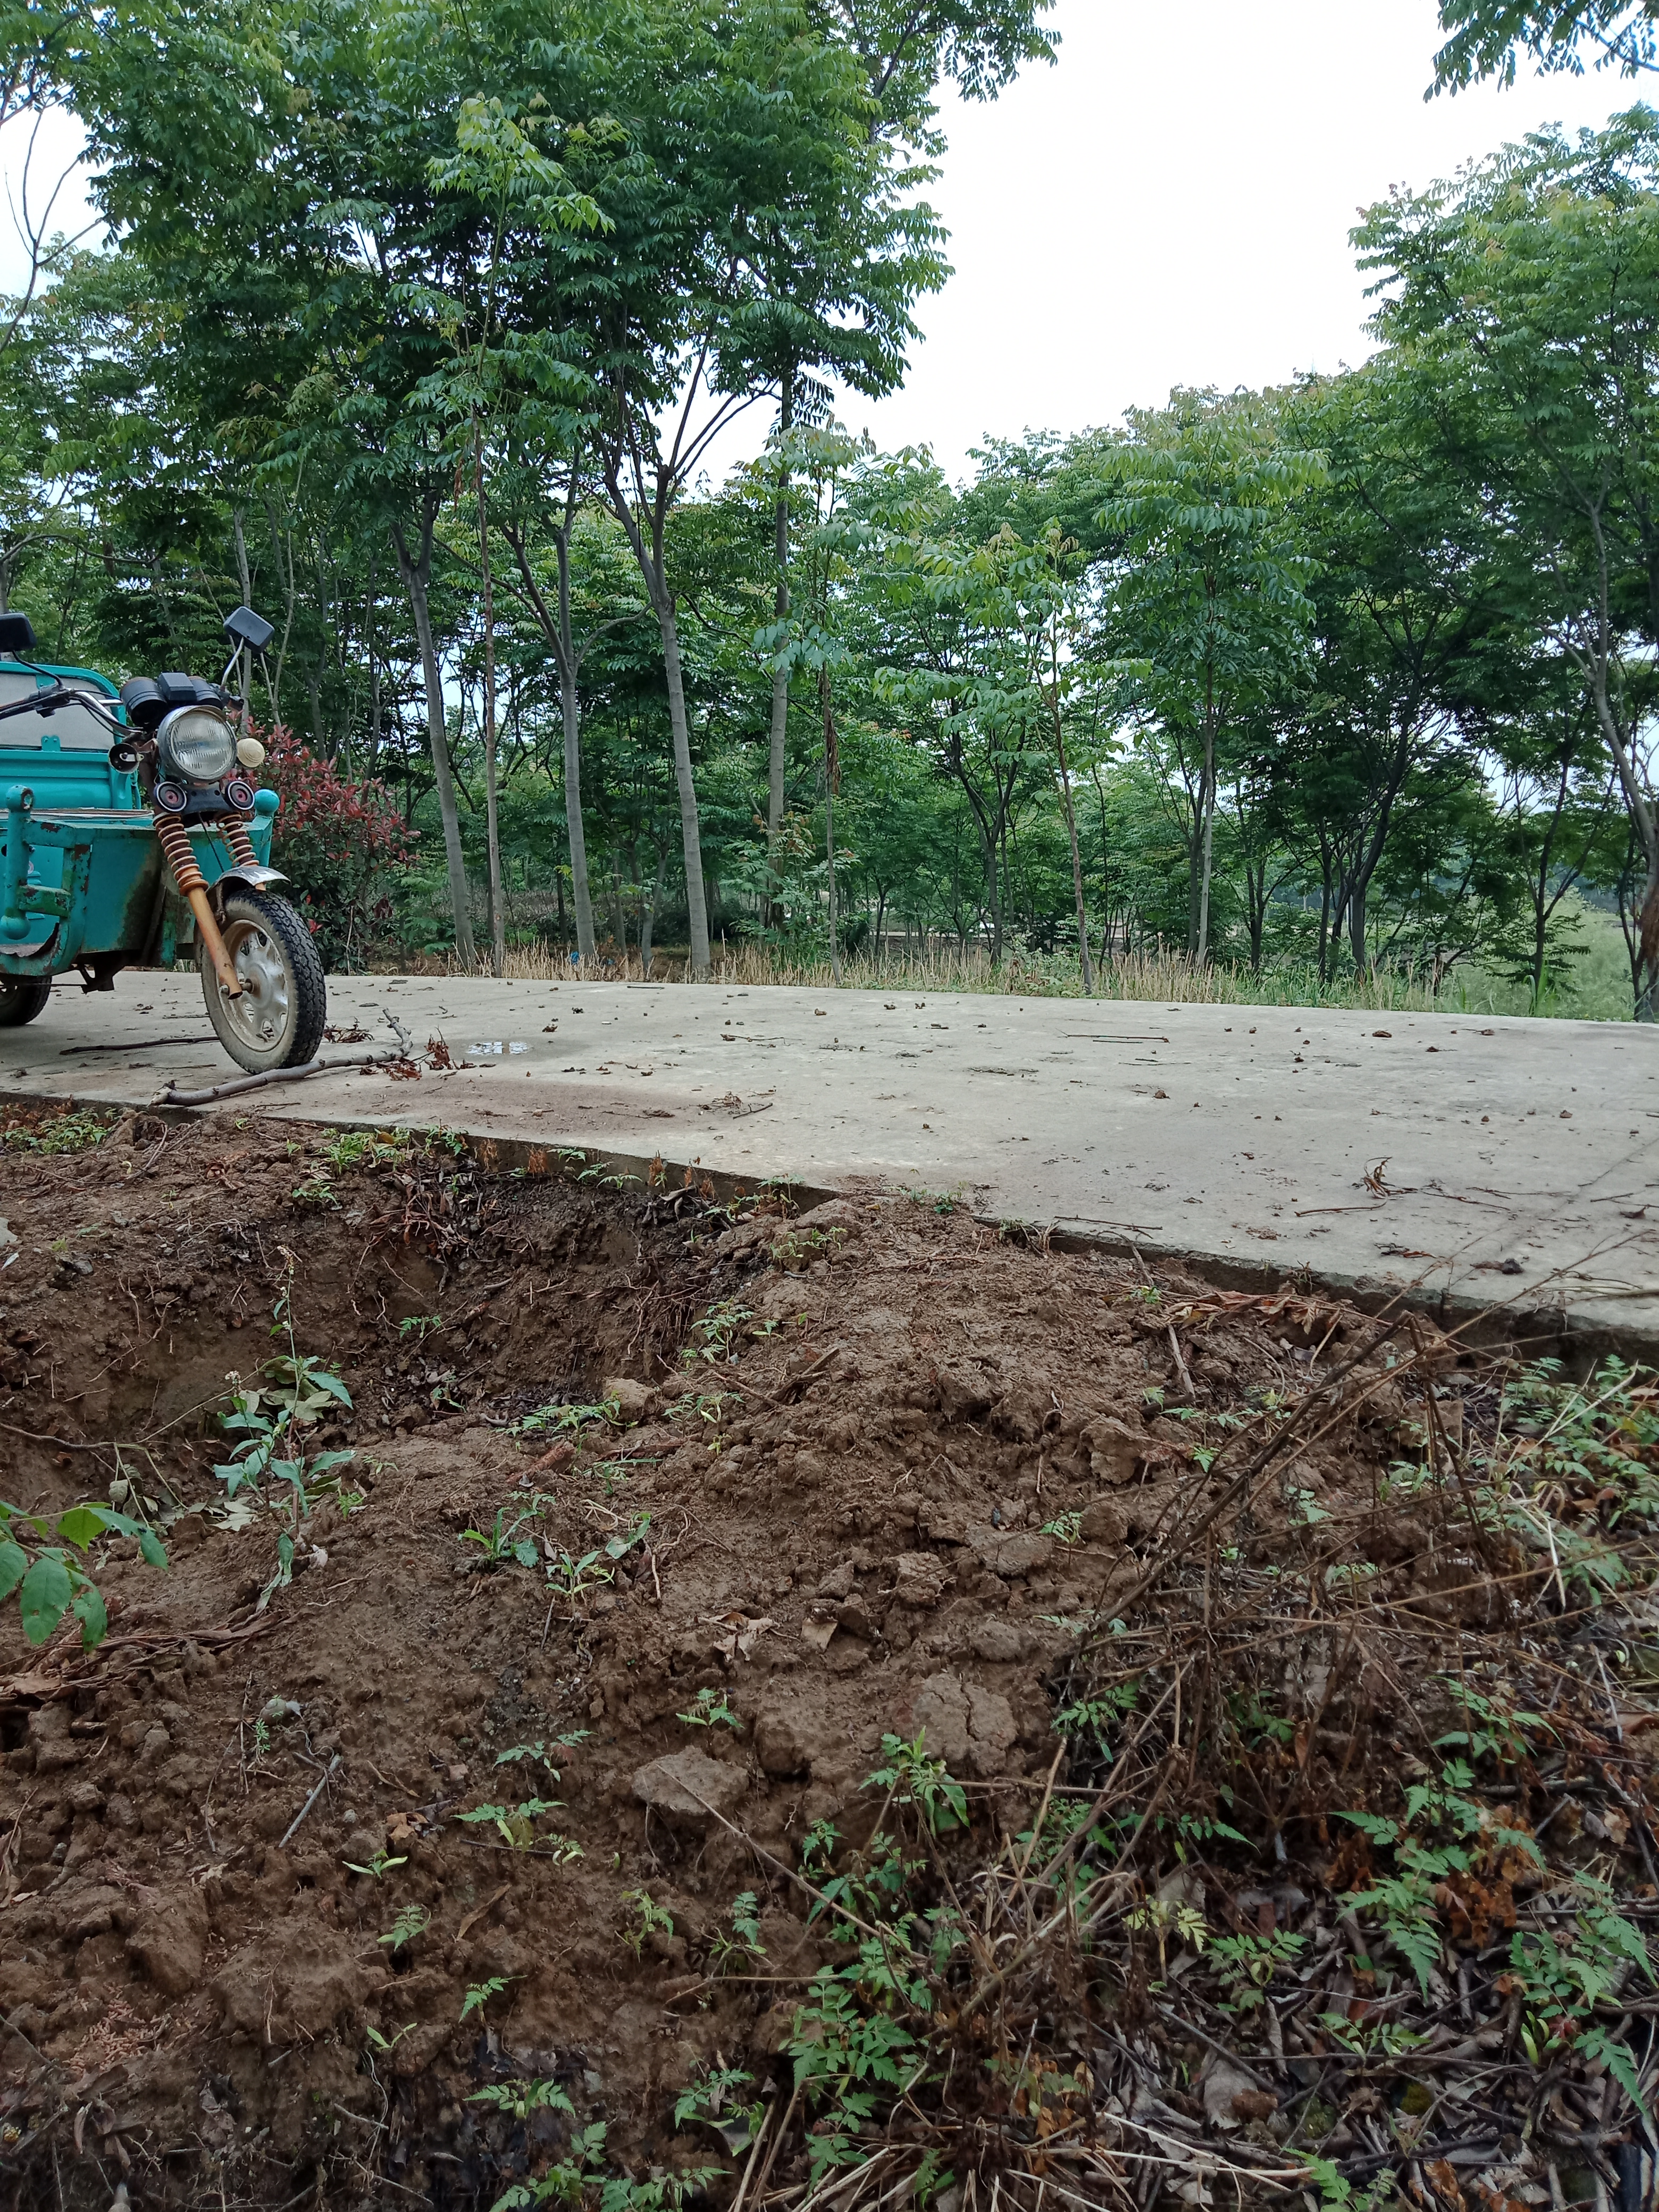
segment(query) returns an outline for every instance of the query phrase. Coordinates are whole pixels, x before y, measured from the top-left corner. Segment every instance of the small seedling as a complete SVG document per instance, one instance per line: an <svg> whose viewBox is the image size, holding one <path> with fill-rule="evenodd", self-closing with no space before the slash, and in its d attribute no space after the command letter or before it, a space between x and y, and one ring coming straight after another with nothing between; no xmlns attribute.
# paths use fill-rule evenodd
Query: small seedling
<svg viewBox="0 0 1659 2212"><path fill-rule="evenodd" d="M389 2039L373 2025L368 2025L366 2029L368 2040L373 2049L383 2054L390 2054L403 2039L413 2031L417 2023L411 2021Z"/></svg>
<svg viewBox="0 0 1659 2212"><path fill-rule="evenodd" d="M368 1863L344 1862L349 1870L371 1877L379 1883L392 1869L408 1863L405 1856L389 1856L383 1848L376 1850ZM262 1722L258 1725L263 1729Z"/></svg>
<svg viewBox="0 0 1659 2212"><path fill-rule="evenodd" d="M678 2098L674 2107L674 2119L677 2129L693 2118L715 2129L734 2152L751 2142L758 2130L764 2108L760 2098L741 2105L733 2093L753 2083L753 2075L741 2069L711 2068L702 2080L692 2081Z"/></svg>
<svg viewBox="0 0 1659 2212"><path fill-rule="evenodd" d="M574 1607L615 1578L611 1570L599 1565L604 1553L598 1548L577 1559L563 1551L548 1565L548 1579L550 1588Z"/></svg>
<svg viewBox="0 0 1659 2212"><path fill-rule="evenodd" d="M1060 1513L1042 1526L1042 1532L1068 1546L1075 1544L1079 1539L1082 1514L1079 1510Z"/></svg>
<svg viewBox="0 0 1659 2212"><path fill-rule="evenodd" d="M682 1723L696 1727L709 1727L724 1723L736 1733L742 1733L743 1724L730 1706L724 1691L705 1686L698 1691L692 1708L676 1716Z"/></svg>
<svg viewBox="0 0 1659 2212"><path fill-rule="evenodd" d="M456 1817L465 1825L494 1826L508 1848L521 1851L539 1846L538 1854L564 1863L582 1855L580 1846L573 1840L552 1831L538 1836L533 1825L537 1819L558 1808L558 1802L533 1797L511 1809L494 1803L483 1804Z"/></svg>
<svg viewBox="0 0 1659 2212"><path fill-rule="evenodd" d="M574 2119L575 2111L566 2092L554 2081L516 2080L506 2082L492 2084L471 2094L468 2100L505 2113L521 2124L540 2111L554 2111Z"/></svg>
<svg viewBox="0 0 1659 2212"><path fill-rule="evenodd" d="M732 1932L728 1935L723 1928L717 1930L710 1944L709 1964L714 1974L726 1974L767 1955L761 1940L757 1897L754 1892L744 1892L732 1900L730 1915Z"/></svg>
<svg viewBox="0 0 1659 2212"><path fill-rule="evenodd" d="M492 1528L486 1533L470 1528L462 1532L461 1541L474 1543L481 1548L484 1563L491 1566L515 1563L528 1568L537 1565L540 1553L535 1538L520 1534L527 1525L539 1520L543 1500L538 1496L527 1510L507 1520L505 1508L497 1509Z"/></svg>
<svg viewBox="0 0 1659 2212"><path fill-rule="evenodd" d="M550 1404L538 1409L512 1425L509 1433L518 1436L535 1436L551 1432L556 1435L577 1433L582 1427L598 1422L617 1423L620 1411L617 1401L609 1401L598 1403L580 1405Z"/></svg>
<svg viewBox="0 0 1659 2212"><path fill-rule="evenodd" d="M391 1929L376 1939L380 1945L388 1947L394 1954L414 1942L430 1924L431 1914L428 1908L416 1903L404 1906L398 1913Z"/></svg>
<svg viewBox="0 0 1659 2212"><path fill-rule="evenodd" d="M556 1784L561 1778L559 1771L550 1764L550 1755L562 1750L573 1749L586 1740L591 1731L577 1729L550 1741L538 1740L533 1743L511 1746L497 1753L494 1763L496 1767L526 1761L540 1765Z"/></svg>
<svg viewBox="0 0 1659 2212"><path fill-rule="evenodd" d="M967 1800L963 1787L950 1776L945 1762L925 1753L925 1729L910 1742L891 1733L884 1733L880 1747L887 1764L867 1777L861 1788L888 1790L895 1807L915 1806L932 1833L968 1825Z"/></svg>
<svg viewBox="0 0 1659 2212"><path fill-rule="evenodd" d="M441 1316L412 1316L405 1318L399 1323L398 1334L400 1340L414 1338L416 1342L423 1342L428 1335L440 1330L443 1325Z"/></svg>
<svg viewBox="0 0 1659 2212"><path fill-rule="evenodd" d="M508 1978L496 1976L479 1984L468 1985L459 2019L463 2025L474 2010L482 2014L490 1999L502 1992L508 1985Z"/></svg>
<svg viewBox="0 0 1659 2212"><path fill-rule="evenodd" d="M682 1352L682 1364L690 1369L700 1360L715 1364L736 1359L735 1341L744 1324L754 1319L752 1310L733 1297L715 1302L691 1327L691 1334L698 1342Z"/></svg>
<svg viewBox="0 0 1659 2212"><path fill-rule="evenodd" d="M647 1892L641 1889L626 1893L622 1902L632 1909L633 1924L623 1928L622 1939L637 1959L641 1957L645 1941L654 1933L671 1938L674 1932L674 1924L670 1912L655 1903Z"/></svg>

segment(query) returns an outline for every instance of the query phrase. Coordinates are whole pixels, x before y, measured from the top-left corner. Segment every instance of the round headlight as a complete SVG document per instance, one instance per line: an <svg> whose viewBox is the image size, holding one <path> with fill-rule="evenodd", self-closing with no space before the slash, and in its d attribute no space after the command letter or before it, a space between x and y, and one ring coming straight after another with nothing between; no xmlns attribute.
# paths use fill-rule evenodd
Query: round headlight
<svg viewBox="0 0 1659 2212"><path fill-rule="evenodd" d="M218 784L236 765L235 738L230 725L222 715L203 708L181 708L165 717L157 732L157 761L162 770L195 786Z"/></svg>

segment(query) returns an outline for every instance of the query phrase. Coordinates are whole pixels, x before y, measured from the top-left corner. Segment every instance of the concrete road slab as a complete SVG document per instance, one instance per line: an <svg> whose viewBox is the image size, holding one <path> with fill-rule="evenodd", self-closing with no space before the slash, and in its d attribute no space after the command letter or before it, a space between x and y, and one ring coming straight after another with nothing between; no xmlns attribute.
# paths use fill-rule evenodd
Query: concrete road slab
<svg viewBox="0 0 1659 2212"><path fill-rule="evenodd" d="M981 1215L1047 1224L1146 1253L1186 1253L1242 1281L1310 1272L1334 1285L1386 1292L1413 1284L1464 1304L1565 1308L1575 1328L1659 1344L1659 1029L1625 1025L1226 1006L696 987L368 977L331 981L332 1024L391 1044L394 1013L420 1046L442 1036L459 1066L413 1082L346 1073L253 1094L262 1114L416 1126L441 1122L471 1133L715 1169L749 1181L787 1175L819 1186L876 1185L951 1194ZM235 1074L210 1033L195 977L130 970L106 995L62 982L34 1024L0 1034L0 1091L145 1104L169 1079L182 1090Z"/></svg>

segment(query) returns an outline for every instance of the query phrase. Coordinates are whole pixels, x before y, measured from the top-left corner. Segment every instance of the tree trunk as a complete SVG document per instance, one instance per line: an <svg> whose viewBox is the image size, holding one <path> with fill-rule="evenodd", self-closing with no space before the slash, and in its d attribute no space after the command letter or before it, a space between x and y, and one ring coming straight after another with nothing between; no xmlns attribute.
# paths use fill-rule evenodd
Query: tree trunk
<svg viewBox="0 0 1659 2212"><path fill-rule="evenodd" d="M1094 996L1094 983L1078 832L1068 769L1065 754L1062 722L1056 697L1053 703L1056 747L1064 810L1067 824L1079 943L1081 974L1085 996Z"/></svg>
<svg viewBox="0 0 1659 2212"><path fill-rule="evenodd" d="M706 896L702 865L699 817L690 750L689 732L675 610L671 598L664 592L656 606L665 659L674 760L681 818L683 849L686 883L692 973L707 975L711 964Z"/></svg>
<svg viewBox="0 0 1659 2212"><path fill-rule="evenodd" d="M1638 914L1633 1018L1641 1022L1659 1022L1659 821L1637 769L1633 749L1628 746L1612 706L1605 655L1597 652L1591 659L1592 695L1600 728L1616 765L1638 846L1647 869L1644 895Z"/></svg>
<svg viewBox="0 0 1659 2212"><path fill-rule="evenodd" d="M1368 882L1357 882L1351 889L1348 898L1348 934L1357 977L1366 973L1365 939Z"/></svg>
<svg viewBox="0 0 1659 2212"><path fill-rule="evenodd" d="M234 542L243 605L252 607L252 581L245 532L245 507L240 501L234 508ZM250 649L244 644L238 652L238 670L241 702L240 727L244 737L250 734L252 658Z"/></svg>
<svg viewBox="0 0 1659 2212"><path fill-rule="evenodd" d="M662 542L665 494L661 486L650 543L622 485L618 462L613 455L605 465L605 480L613 510L627 534L658 622L663 650L673 755L680 810L692 973L699 977L708 975L710 955L706 892L702 872L698 811L690 749L689 731L674 599L666 584Z"/></svg>
<svg viewBox="0 0 1659 2212"><path fill-rule="evenodd" d="M617 945L624 974L627 966L628 942L619 860L613 850L611 866L611 885L613 938Z"/></svg>
<svg viewBox="0 0 1659 2212"><path fill-rule="evenodd" d="M419 556L411 556L403 525L394 522L391 532L399 569L410 600L422 662L435 789L442 826L458 960L465 973L475 971L478 962L472 933L455 785L447 738L441 672L434 644L428 595L433 518L428 509L422 515Z"/></svg>
<svg viewBox="0 0 1659 2212"><path fill-rule="evenodd" d="M507 535L535 614L554 653L558 672L562 726L564 789L579 959L592 961L595 945L580 782L580 717L578 661L574 648L570 598L569 532L575 506L575 479L573 472L562 527L555 525L553 532L558 564L558 605L556 617L548 607L530 562L523 533L509 526Z"/></svg>
<svg viewBox="0 0 1659 2212"><path fill-rule="evenodd" d="M505 921L499 830L497 750L498 746L493 580L491 572L487 502L480 427L475 416L473 426L475 480L482 577L484 660L483 704L483 744L485 765L487 866L491 919L491 965L495 977L505 975Z"/></svg>
<svg viewBox="0 0 1659 2212"><path fill-rule="evenodd" d="M654 848L656 854L654 875L648 903L644 903L641 917L640 945L642 979L648 981L653 955L653 939L655 914L660 903L665 867L664 848L659 845Z"/></svg>
<svg viewBox="0 0 1659 2212"><path fill-rule="evenodd" d="M762 919L763 927L770 929L777 883L776 855L783 815L787 764L787 705L790 680L789 670L774 668L769 729L767 866ZM779 493L775 513L775 550L777 574L775 602L775 620L781 624L787 621L790 609L788 565L789 482L787 460L781 462ZM782 380L780 409L780 434L786 439L792 425L793 373Z"/></svg>
<svg viewBox="0 0 1659 2212"><path fill-rule="evenodd" d="M1213 830L1216 795L1216 736L1213 714L1206 714L1200 789L1200 866L1195 951L1200 964L1209 963L1210 907L1212 872Z"/></svg>
<svg viewBox="0 0 1659 2212"><path fill-rule="evenodd" d="M839 779L838 750L832 707L832 687L827 666L819 672L824 750L826 843L830 957L834 982L838 988L843 981L839 944L834 830L834 802Z"/></svg>

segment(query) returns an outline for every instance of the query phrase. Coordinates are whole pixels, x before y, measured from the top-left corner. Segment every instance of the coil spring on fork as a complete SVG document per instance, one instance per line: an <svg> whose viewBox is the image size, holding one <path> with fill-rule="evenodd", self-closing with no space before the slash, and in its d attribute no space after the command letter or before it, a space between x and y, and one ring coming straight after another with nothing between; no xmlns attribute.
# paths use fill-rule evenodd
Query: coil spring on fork
<svg viewBox="0 0 1659 2212"><path fill-rule="evenodd" d="M224 821L222 826L225 840L236 863L241 866L258 866L258 860L246 823L241 817L230 817Z"/></svg>
<svg viewBox="0 0 1659 2212"><path fill-rule="evenodd" d="M204 880L185 828L175 817L158 814L155 825L157 838L180 896L187 899L192 891L204 888Z"/></svg>

